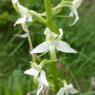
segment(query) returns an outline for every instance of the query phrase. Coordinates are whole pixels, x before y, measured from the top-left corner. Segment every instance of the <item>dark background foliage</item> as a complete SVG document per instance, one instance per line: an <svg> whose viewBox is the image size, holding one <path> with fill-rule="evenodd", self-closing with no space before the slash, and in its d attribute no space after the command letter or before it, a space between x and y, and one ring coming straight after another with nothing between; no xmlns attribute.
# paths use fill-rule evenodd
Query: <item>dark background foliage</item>
<svg viewBox="0 0 95 95"><path fill-rule="evenodd" d="M75 55L71 54L64 54L60 52L58 57L59 62L59 66L62 70L59 70L61 76L65 75L65 77L70 83L70 81L74 83L77 88L79 89L82 94L81 95L95 95L91 93L93 92L92 87L91 80L95 75L95 26L95 0L83 0L82 6L78 9L79 13L80 19L74 26L70 27L68 25L69 22L71 22L70 20L62 18L58 18L54 21L64 29L64 35L63 40L67 41L73 47L79 52ZM20 26L13 27L13 25L17 18L19 18L19 14L15 11L12 5L11 0L1 0L0 3L0 95L24 95L34 87L34 84L30 81L32 81L32 78L23 74L23 71L29 68L29 62L31 58L29 54L29 47L26 39L24 39L18 38L14 35L23 31ZM30 23L29 28L32 32L32 36L33 44L35 46L42 42L44 39L43 31L45 28L43 25L37 22L38 23L31 24ZM44 5L43 0L20 0L22 4L29 8L39 12L43 12L44 10ZM55 5L61 0L52 0L53 5Z"/></svg>

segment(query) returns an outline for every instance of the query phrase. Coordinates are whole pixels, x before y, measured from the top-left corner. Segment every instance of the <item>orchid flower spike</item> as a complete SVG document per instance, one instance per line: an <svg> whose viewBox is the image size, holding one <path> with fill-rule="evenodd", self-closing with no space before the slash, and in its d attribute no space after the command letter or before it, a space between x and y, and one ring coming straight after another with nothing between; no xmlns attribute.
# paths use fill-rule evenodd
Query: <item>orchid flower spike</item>
<svg viewBox="0 0 95 95"><path fill-rule="evenodd" d="M20 13L21 17L22 18L17 19L17 20L14 25L15 26L18 24L22 24L26 22L31 22L32 21L32 17L31 17L27 8L23 6L19 3L19 0L12 0L12 3L15 9Z"/></svg>
<svg viewBox="0 0 95 95"><path fill-rule="evenodd" d="M74 21L70 26L74 25L79 19L78 13L77 10L81 4L83 0L73 0L71 8L70 16L75 16L75 20Z"/></svg>
<svg viewBox="0 0 95 95"><path fill-rule="evenodd" d="M61 40L61 39L63 35L63 31L61 27L59 30L60 34L56 34L52 32L51 32L49 28L46 28L44 33L46 36L46 40L42 43L36 47L31 51L30 50L30 54L35 53L41 53L48 52L50 49L51 45L54 45L56 50L59 51L67 53L76 53L76 51L69 46L69 44L64 41Z"/></svg>
<svg viewBox="0 0 95 95"><path fill-rule="evenodd" d="M34 76L34 80L38 82L38 86L37 93L36 95L40 95L40 93L46 93L47 93L49 86L48 81L46 79L46 74L44 70L42 70L40 66L35 63L32 63L32 68L29 69L24 72L24 74L25 74L29 75ZM45 94L45 95L46 95L47 94Z"/></svg>
<svg viewBox="0 0 95 95"><path fill-rule="evenodd" d="M61 87L56 95L65 95L66 92L68 94L66 95L71 94L77 94L78 92L79 91L75 89L72 84L68 84L70 85L67 85L63 87Z"/></svg>

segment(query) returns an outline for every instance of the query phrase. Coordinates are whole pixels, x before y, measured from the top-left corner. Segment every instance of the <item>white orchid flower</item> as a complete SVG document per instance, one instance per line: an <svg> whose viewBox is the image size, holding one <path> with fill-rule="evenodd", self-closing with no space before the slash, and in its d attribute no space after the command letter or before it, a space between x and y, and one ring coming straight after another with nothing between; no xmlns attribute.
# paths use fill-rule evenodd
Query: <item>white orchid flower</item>
<svg viewBox="0 0 95 95"><path fill-rule="evenodd" d="M32 21L32 17L31 17L27 8L23 6L19 3L19 0L12 0L13 5L16 10L20 13L21 17L22 18L20 18L15 22L14 26L16 26L18 24L22 24L26 22L31 22Z"/></svg>
<svg viewBox="0 0 95 95"><path fill-rule="evenodd" d="M67 85L61 88L60 89L56 95L64 95L65 93L70 94L77 94L79 91L74 88L72 84L68 84L70 85Z"/></svg>
<svg viewBox="0 0 95 95"><path fill-rule="evenodd" d="M75 16L75 20L74 21L70 26L74 25L79 19L78 13L77 10L81 4L83 0L73 0L71 8L70 16Z"/></svg>
<svg viewBox="0 0 95 95"><path fill-rule="evenodd" d="M59 51L69 53L76 53L76 51L69 46L66 42L61 40L62 36L63 36L63 32L61 28L59 29L60 33L61 34L56 34L52 32L51 32L49 28L46 28L45 32L44 33L46 36L46 41L42 43L36 47L31 51L30 50L30 54L35 53L39 53L48 52L49 51L51 46L54 45L57 51Z"/></svg>
<svg viewBox="0 0 95 95"><path fill-rule="evenodd" d="M44 93L48 90L49 86L48 81L46 79L46 74L44 70L41 70L41 67L35 63L32 63L32 68L25 71L24 74L25 74L29 75L34 76L34 80L35 78L38 83L37 95L40 95L40 93Z"/></svg>

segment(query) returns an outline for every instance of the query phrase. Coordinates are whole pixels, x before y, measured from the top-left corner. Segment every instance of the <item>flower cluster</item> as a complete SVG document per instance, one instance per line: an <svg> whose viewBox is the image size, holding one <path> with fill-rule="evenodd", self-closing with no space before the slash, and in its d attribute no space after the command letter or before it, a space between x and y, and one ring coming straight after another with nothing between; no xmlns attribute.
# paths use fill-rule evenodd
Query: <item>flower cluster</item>
<svg viewBox="0 0 95 95"><path fill-rule="evenodd" d="M45 12L41 14L38 13L25 7L20 4L19 0L12 0L12 3L17 12L22 16L18 19L17 20L14 25L15 27L17 24L21 24L22 27L25 32L25 34L21 35L15 35L23 38L29 37L28 38L28 39L30 46L30 54L32 55L32 59L36 59L31 61L31 68L27 70L23 73L29 75L33 77L35 82L38 84L38 87L36 91L36 95L49 95L49 94L51 90L54 94L55 95L63 95L74 94L78 93L78 90L75 89L72 84L67 84L66 79L63 83L63 87L57 87L58 89L56 89L56 85L58 82L56 74L56 67L57 59L56 52L59 51L65 53L77 53L77 51L70 46L67 42L62 40L63 36L64 36L64 32L62 28L58 28L59 26L55 29L53 23L52 22L50 26L49 24L51 23L47 23L51 20L53 21L52 17L54 17L51 15L56 15L55 11L56 13L60 12L61 11L56 11L64 7L69 7L71 11L68 17L71 16L75 17L75 19L71 26L75 24L79 19L78 13L77 10L81 4L82 2L82 0L75 0L71 1L62 0L56 7L49 9L50 7L50 0L45 0L46 12ZM44 42L37 46L33 49L32 46L31 37L30 39L29 31L27 26L27 22L31 22L33 21L32 16L35 16L39 22L40 22L46 25L46 27L44 33L45 37L46 37ZM49 73L52 75L53 79L53 84L52 88L48 79L47 81L46 72L45 68L44 70L43 68L46 63L53 63L47 65L53 65L53 68L49 68L52 69L54 68L55 69L50 72ZM48 53L46 52L50 52L50 58L49 62L45 62L41 63L42 61L39 62L35 56L35 54L40 53ZM46 16L47 19L46 19L42 16ZM54 27L52 27L53 25ZM48 70L47 72L48 74ZM59 91L57 90L59 89ZM38 64L39 63L41 64Z"/></svg>

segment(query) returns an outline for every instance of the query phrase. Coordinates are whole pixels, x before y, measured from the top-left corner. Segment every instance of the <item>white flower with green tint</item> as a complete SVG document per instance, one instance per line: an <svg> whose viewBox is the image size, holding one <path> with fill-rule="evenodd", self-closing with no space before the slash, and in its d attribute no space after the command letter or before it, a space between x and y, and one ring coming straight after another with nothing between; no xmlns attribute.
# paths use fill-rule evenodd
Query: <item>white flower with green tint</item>
<svg viewBox="0 0 95 95"><path fill-rule="evenodd" d="M63 95L68 94L66 95L73 94L77 94L78 92L79 91L75 89L72 84L68 84L70 85L67 85L63 87L61 87L56 95Z"/></svg>
<svg viewBox="0 0 95 95"><path fill-rule="evenodd" d="M22 6L19 2L19 0L12 0L13 5L16 10L20 13L21 17L22 18L20 18L15 22L14 26L18 24L22 24L26 22L31 22L32 21L32 17L30 16L29 11L26 7Z"/></svg>
<svg viewBox="0 0 95 95"><path fill-rule="evenodd" d="M53 46L54 46L57 51L59 51L67 53L76 53L76 51L72 48L71 48L69 44L64 41L61 40L62 36L63 36L63 32L61 28L59 30L60 34L56 34L52 32L51 32L49 28L46 28L44 33L46 36L46 40L42 43L36 47L31 51L30 50L30 54L35 53L41 53L48 52L53 44Z"/></svg>
<svg viewBox="0 0 95 95"><path fill-rule="evenodd" d="M81 4L83 0L73 0L72 3L71 9L70 16L75 16L75 20L74 21L71 25L71 26L75 24L79 19L78 13L77 10Z"/></svg>
<svg viewBox="0 0 95 95"><path fill-rule="evenodd" d="M38 86L37 95L40 95L40 93L48 93L47 92L49 88L49 85L47 80L46 79L46 75L45 71L42 70L40 73L39 78L38 76L38 81L39 85ZM47 94L44 94L45 95ZM43 95L43 94L42 94L42 95Z"/></svg>
<svg viewBox="0 0 95 95"><path fill-rule="evenodd" d="M40 66L35 63L32 63L32 68L29 69L24 72L24 74L25 74L29 75L34 76L34 80L38 82L38 84L37 95L41 95L39 94L44 92L42 91L46 92L44 91L47 90L49 87L48 81L46 79L46 74L44 70L42 70Z"/></svg>

